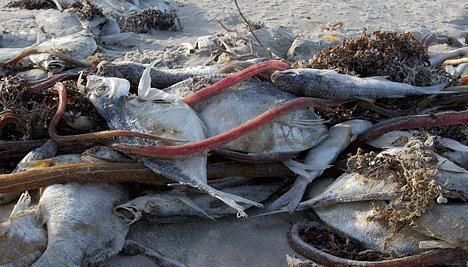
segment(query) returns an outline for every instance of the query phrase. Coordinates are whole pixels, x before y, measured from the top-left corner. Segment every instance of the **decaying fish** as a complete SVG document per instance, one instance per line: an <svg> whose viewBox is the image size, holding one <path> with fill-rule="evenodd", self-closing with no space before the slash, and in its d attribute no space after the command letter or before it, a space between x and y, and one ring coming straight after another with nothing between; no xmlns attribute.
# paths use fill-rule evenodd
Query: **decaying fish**
<svg viewBox="0 0 468 267"><path fill-rule="evenodd" d="M206 218L215 219L235 214L234 210L228 208L218 200L204 194L180 195L182 194L172 191L159 193L150 193L144 196L139 197L115 208L115 212L120 216L132 223L142 219L164 223L176 222L196 218ZM270 196L274 192L279 188L279 184L273 184L252 185L243 185L221 189L225 192L243 197L260 203Z"/></svg>
<svg viewBox="0 0 468 267"><path fill-rule="evenodd" d="M144 72L138 88L138 96L127 98L131 84L126 80L117 78L106 78L92 75L87 77L88 81L86 88L90 100L107 122L111 129L121 129L134 130L145 133L150 133L190 141L199 141L206 138L202 123L194 111L179 98L157 89L151 87L151 80L150 71L153 66L149 66ZM217 190L207 185L207 175L206 171L207 155L201 155L184 159L172 160L152 159L141 157L140 161L155 172L174 180L202 190L219 199L237 210L239 215L246 216L242 207L237 202L258 206L262 205L249 200ZM158 144L154 142L145 142L135 139L123 139L119 142L138 144Z"/></svg>
<svg viewBox="0 0 468 267"><path fill-rule="evenodd" d="M269 206L269 210L275 210L287 206L290 212L291 211L295 210L305 192L307 185L311 183L315 178L319 177L328 166L333 163L339 154L347 148L350 143L356 139L358 135L370 128L372 124L370 122L362 120L351 120L335 125L331 127L326 138L319 144L308 151L303 163L306 169L301 171L304 167L296 167L298 164L292 160L284 162L290 169L295 170L299 174L291 188L282 196Z"/></svg>
<svg viewBox="0 0 468 267"><path fill-rule="evenodd" d="M347 99L357 97L372 98L370 99L380 98L401 97L411 95L421 95L441 93L446 84L439 84L428 87L419 87L406 84L389 81L382 77L377 77L361 78L349 75L341 74L333 70L307 69L292 69L288 70L275 72L272 76L272 82L284 90L300 95L339 99Z"/></svg>
<svg viewBox="0 0 468 267"><path fill-rule="evenodd" d="M76 184L72 183L63 185L53 185L45 188L38 205L38 211L36 216L39 222L46 226L48 239L47 247L44 253L32 266L80 266L99 262L117 253L122 249L129 226L120 218L113 213L114 206L126 200L128 197L122 186L106 184Z"/></svg>
<svg viewBox="0 0 468 267"><path fill-rule="evenodd" d="M155 88L165 88L194 76L207 76L215 74L220 68L220 67L216 65L206 66L188 67L179 69L159 68L152 68L150 73L151 77L151 86ZM103 61L98 66L98 75L122 78L129 80L131 84L138 84L141 76L148 65L139 63L126 61L118 62L109 62Z"/></svg>
<svg viewBox="0 0 468 267"><path fill-rule="evenodd" d="M293 99L293 95L282 91L269 83L253 80L249 80L232 87L221 94L213 96L198 104L194 107L207 130L207 136L213 136L223 133L261 114L281 102ZM306 108L291 112L276 119L250 133L240 137L226 144L221 148L248 153L277 153L298 152L306 150L320 143L327 134L327 129L323 122L313 110Z"/></svg>
<svg viewBox="0 0 468 267"><path fill-rule="evenodd" d="M36 21L40 29L47 35L53 38L70 35L78 32L82 30L81 24L77 17L67 12L62 12L55 10L48 9L50 10L44 10L38 11L35 15Z"/></svg>
<svg viewBox="0 0 468 267"><path fill-rule="evenodd" d="M29 266L37 260L43 253L47 245L47 234L45 230L35 218L37 207L30 207L31 198L27 192L20 197L18 202L13 209L7 221L0 224L0 266Z"/></svg>

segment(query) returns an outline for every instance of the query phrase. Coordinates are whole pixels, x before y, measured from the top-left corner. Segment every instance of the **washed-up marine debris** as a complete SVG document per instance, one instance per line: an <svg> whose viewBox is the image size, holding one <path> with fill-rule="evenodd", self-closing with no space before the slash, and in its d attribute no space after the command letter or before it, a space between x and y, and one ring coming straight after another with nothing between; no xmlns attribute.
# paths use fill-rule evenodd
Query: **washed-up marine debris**
<svg viewBox="0 0 468 267"><path fill-rule="evenodd" d="M137 130L141 132L154 133L189 141L198 141L206 138L202 124L198 117L190 107L179 99L162 91L151 87L150 67L145 70L140 82L138 96L132 99L125 99L129 93L130 85L127 80L116 78L107 78L95 76L88 76L88 82L86 89L90 100L105 119L111 129L120 129ZM219 199L238 211L240 215L245 215L242 207L237 202L258 206L259 204L240 197L219 191L207 185L206 165L207 157L203 155L177 160L161 160L146 158L140 159L144 164L155 172L202 190ZM122 140L126 142L145 144L137 140Z"/></svg>
<svg viewBox="0 0 468 267"><path fill-rule="evenodd" d="M429 61L429 57L422 44L410 33L382 32L377 31L369 35L365 30L361 37L353 39L351 38L336 46L324 49L307 63L299 63L298 66L320 69L334 69L341 73L362 77L382 76L387 77L391 81L410 84L417 86L427 86L449 82L450 78L443 70L437 69L432 66Z"/></svg>

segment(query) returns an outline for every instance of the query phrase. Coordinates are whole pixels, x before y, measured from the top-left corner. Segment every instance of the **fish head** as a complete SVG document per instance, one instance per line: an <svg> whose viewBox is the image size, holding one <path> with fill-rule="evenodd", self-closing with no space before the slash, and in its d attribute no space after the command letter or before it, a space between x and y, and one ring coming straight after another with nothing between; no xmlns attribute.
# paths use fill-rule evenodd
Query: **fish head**
<svg viewBox="0 0 468 267"><path fill-rule="evenodd" d="M189 216L188 214L192 213L192 209L180 201L177 196L166 193L154 193L148 195L142 196L114 208L114 213L125 221L131 224L143 218L151 219L151 221L156 221L162 223L175 222L180 220L180 218Z"/></svg>
<svg viewBox="0 0 468 267"><path fill-rule="evenodd" d="M272 74L271 79L274 84L285 90L293 93L299 95L306 95L307 88L314 88L319 86L319 73L312 69L290 69L282 71L276 71Z"/></svg>
<svg viewBox="0 0 468 267"><path fill-rule="evenodd" d="M113 107L117 107L122 105L125 101L129 93L130 88L130 84L128 80L119 78L111 77L104 77L93 75L88 75L87 78L87 83L84 90L88 98L91 102L96 108L103 117L106 110L112 110ZM81 84L81 77L77 84Z"/></svg>

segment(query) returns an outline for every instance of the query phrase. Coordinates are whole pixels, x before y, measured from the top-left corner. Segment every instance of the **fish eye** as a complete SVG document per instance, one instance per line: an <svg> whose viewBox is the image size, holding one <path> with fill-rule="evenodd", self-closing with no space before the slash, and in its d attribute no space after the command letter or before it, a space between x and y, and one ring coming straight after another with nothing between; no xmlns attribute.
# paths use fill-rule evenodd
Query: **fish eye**
<svg viewBox="0 0 468 267"><path fill-rule="evenodd" d="M109 87L105 85L101 85L103 86L99 86L95 91L96 96L103 96L109 91Z"/></svg>

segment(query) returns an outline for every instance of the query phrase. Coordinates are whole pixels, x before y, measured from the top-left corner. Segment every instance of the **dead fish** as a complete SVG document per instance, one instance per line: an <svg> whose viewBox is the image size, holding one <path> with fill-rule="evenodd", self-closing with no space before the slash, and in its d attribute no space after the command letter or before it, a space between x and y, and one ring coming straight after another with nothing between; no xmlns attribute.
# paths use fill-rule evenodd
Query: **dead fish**
<svg viewBox="0 0 468 267"><path fill-rule="evenodd" d="M97 45L94 36L89 30L85 29L84 30L68 35L50 39L38 45L39 48L48 49L60 52L74 58L78 60L83 59L93 54L97 50ZM37 55L30 55L31 59L34 63L34 57Z"/></svg>
<svg viewBox="0 0 468 267"><path fill-rule="evenodd" d="M455 203L453 204L436 204L415 221L414 229L423 234L445 241L453 247L461 247L467 249L468 247L468 232L467 228L468 222L468 204L462 203Z"/></svg>
<svg viewBox="0 0 468 267"><path fill-rule="evenodd" d="M299 174L291 188L282 196L269 206L268 210L275 210L287 206L290 212L291 211L295 210L305 192L307 185L322 174L324 170L328 168L335 160L339 154L347 148L350 143L356 139L358 135L364 132L373 125L369 122L364 120L351 120L335 125L331 127L326 138L319 144L308 151L303 164L305 165L299 165L295 162L291 160L284 162L288 167Z"/></svg>
<svg viewBox="0 0 468 267"><path fill-rule="evenodd" d="M373 205L371 202L357 202L334 204L321 207L317 207L313 210L325 224L350 237L357 240L367 248L372 250L376 250L383 253L389 253L398 256L403 256L416 254L419 250L419 243L428 239L428 237L419 233L408 226L395 233L390 230L387 226L382 223L371 218L375 213L375 206L383 207L384 203L375 201Z"/></svg>
<svg viewBox="0 0 468 267"><path fill-rule="evenodd" d="M16 77L17 76L27 81L36 81L44 79L48 77L48 72L44 70L39 68L35 68L35 69L28 70L16 73Z"/></svg>
<svg viewBox="0 0 468 267"><path fill-rule="evenodd" d="M23 266L29 266L37 260L43 253L47 245L47 233L40 223L36 221L35 216L37 207L30 207L31 198L27 192L22 194L18 202L13 209L7 221L0 224L0 266L14 266L18 267Z"/></svg>
<svg viewBox="0 0 468 267"><path fill-rule="evenodd" d="M282 91L269 83L253 80L249 80L234 86L225 91L221 94L213 96L197 104L194 108L203 122L208 136L213 136L227 131L257 116L281 102L295 98L294 95ZM248 153L279 153L298 152L306 150L320 143L327 136L327 129L324 123L314 111L309 109L301 109L282 116L250 133L240 137L226 144L221 148ZM185 89L173 86L167 91L182 98Z"/></svg>
<svg viewBox="0 0 468 267"><path fill-rule="evenodd" d="M298 95L339 99L347 99L355 97L369 98L373 99L378 98L401 97L411 95L420 95L441 93L446 84L439 84L428 87L419 87L406 84L389 81L382 77L377 77L361 78L339 73L333 70L305 69L291 69L283 71L276 71L271 77L274 84L287 91Z"/></svg>
<svg viewBox="0 0 468 267"><path fill-rule="evenodd" d="M464 57L468 56L468 47L461 47L463 48L458 48L447 52L441 53L434 55L431 56L429 60L432 66L438 66L444 62L445 60L456 57L464 56Z"/></svg>
<svg viewBox="0 0 468 267"><path fill-rule="evenodd" d="M52 157L56 154L58 149L58 145L54 142L52 140L48 140L44 145L28 153L18 164L14 171L15 173L25 171L24 165L30 163L34 161L48 158ZM0 193L0 204L5 204L10 202L17 198L21 194L15 193Z"/></svg>
<svg viewBox="0 0 468 267"><path fill-rule="evenodd" d="M113 213L113 207L129 198L121 185L97 184L73 184L53 185L45 188L38 205L37 220L46 226L48 238L47 247L44 253L32 266L81 266L99 262L117 253L122 249L129 226L120 218Z"/></svg>
<svg viewBox="0 0 468 267"><path fill-rule="evenodd" d="M150 86L157 88L165 88L194 76L202 76L213 75L218 71L220 67L215 65L203 66L189 67L177 69L161 68L152 68L150 73L152 82ZM144 70L148 65L129 61L115 62L109 62L103 61L98 66L98 75L123 78L128 79L133 84L138 84L141 76Z"/></svg>
<svg viewBox="0 0 468 267"><path fill-rule="evenodd" d="M86 88L90 100L107 122L111 129L125 129L171 137L189 141L199 141L206 138L203 125L195 112L179 98L160 90L151 87L151 78L150 73L152 66L150 65L143 73L138 89L138 96L127 98L130 87L129 81L117 78L108 78L91 75L87 77L88 82ZM236 203L238 202L250 205L261 206L260 204L243 198L214 189L207 184L207 174L206 170L207 156L202 155L180 160L164 160L141 158L142 163L157 173L179 182L198 188L219 199L238 211L240 216L246 216L242 206ZM135 139L121 139L121 142L143 145L154 144L156 142L145 142Z"/></svg>
<svg viewBox="0 0 468 267"><path fill-rule="evenodd" d="M197 218L208 218L213 220L219 218L229 215L234 215L235 211L226 207L218 200L204 194L199 194L183 195L179 192L169 191L170 192L150 193L132 200L115 208L115 213L121 217L126 219L129 223L133 223L141 219L163 223L172 223ZM279 184L248 185L242 185L223 189L224 192L240 196L255 201L259 203L265 200L274 192L279 189Z"/></svg>
<svg viewBox="0 0 468 267"><path fill-rule="evenodd" d="M50 9L46 10L40 10L36 12L35 16L38 27L50 38L56 38L61 36L65 36L76 33L82 30L81 24L76 16L67 12L61 12L57 10Z"/></svg>

